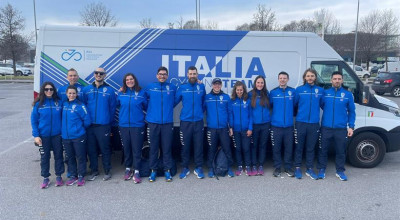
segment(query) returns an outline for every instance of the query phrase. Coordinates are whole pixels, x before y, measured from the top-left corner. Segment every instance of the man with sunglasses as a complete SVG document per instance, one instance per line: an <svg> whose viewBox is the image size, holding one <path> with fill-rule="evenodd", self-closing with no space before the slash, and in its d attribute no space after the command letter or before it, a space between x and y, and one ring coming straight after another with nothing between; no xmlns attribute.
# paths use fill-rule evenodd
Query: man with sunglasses
<svg viewBox="0 0 400 220"><path fill-rule="evenodd" d="M173 165L172 152L173 126L173 117L174 99L176 91L176 86L167 82L168 76L168 68L161 66L157 72L157 76L158 82L155 82L148 85L145 90L145 94L148 100L148 105L146 119L148 123L147 133L150 149L150 168L152 171L148 181L153 182L156 180L159 159L159 150L162 149L162 158L165 175L165 179L167 182L171 182L172 178L170 170Z"/></svg>
<svg viewBox="0 0 400 220"><path fill-rule="evenodd" d="M83 100L87 107L92 123L87 132L88 154L90 163L91 174L87 180L94 181L99 174L98 169L98 154L97 150L99 146L102 156L102 161L105 174L103 178L104 181L111 179L111 153L110 142L111 126L114 118L116 107L116 94L113 88L104 82L106 75L105 69L98 67L94 72L95 81L91 84L85 87L83 91Z"/></svg>

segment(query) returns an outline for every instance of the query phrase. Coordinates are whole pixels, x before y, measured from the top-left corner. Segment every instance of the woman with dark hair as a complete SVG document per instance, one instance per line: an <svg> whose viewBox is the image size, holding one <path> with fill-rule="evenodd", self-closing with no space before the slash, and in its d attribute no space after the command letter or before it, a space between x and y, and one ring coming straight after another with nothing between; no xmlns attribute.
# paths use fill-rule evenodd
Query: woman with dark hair
<svg viewBox="0 0 400 220"><path fill-rule="evenodd" d="M61 139L61 124L62 106L57 95L56 89L53 83L49 82L44 82L41 87L39 95L33 103L33 109L31 115L32 134L34 138L35 145L39 146L39 150L41 155L41 175L44 179L41 188L48 188L50 184L49 175L51 151L52 149L55 163L56 186L63 186L63 181L61 176L65 171L63 159L63 149Z"/></svg>
<svg viewBox="0 0 400 220"><path fill-rule="evenodd" d="M251 175L263 175L264 173L263 165L265 161L267 144L270 133L271 124L269 94L266 85L265 78L260 75L255 78L254 82L253 89L249 94L249 98L251 101L251 105L253 121L253 148L250 149L251 153L252 169Z"/></svg>
<svg viewBox="0 0 400 220"><path fill-rule="evenodd" d="M144 92L141 88L137 79L133 73L127 73L124 77L122 90L118 93L117 104L119 107L119 127L124 153L124 159L125 169L124 180L130 180L133 176L134 183L140 183L141 180L139 172L141 160L145 127L144 116L144 112L147 108L147 100L145 97ZM134 171L132 170L134 164Z"/></svg>
<svg viewBox="0 0 400 220"><path fill-rule="evenodd" d="M253 126L251 109L250 104L248 100L248 95L246 87L241 81L237 81L234 85L229 106L229 121L230 127L229 132L231 137L233 134L233 140L235 147L236 158L238 166L238 170L236 172L237 176L241 175L243 171L243 166L242 154L243 152L245 167L246 167L245 171L246 175L251 176L251 163L250 146L252 131L252 126Z"/></svg>
<svg viewBox="0 0 400 220"><path fill-rule="evenodd" d="M63 103L62 126L62 140L68 159L68 172L70 175L70 179L65 183L70 186L77 182L77 186L82 186L86 183L84 177L86 173L86 156L87 152L86 147L86 129L90 126L91 122L90 117L87 112L86 106L76 98L78 93L76 86L68 86L66 92L68 100Z"/></svg>

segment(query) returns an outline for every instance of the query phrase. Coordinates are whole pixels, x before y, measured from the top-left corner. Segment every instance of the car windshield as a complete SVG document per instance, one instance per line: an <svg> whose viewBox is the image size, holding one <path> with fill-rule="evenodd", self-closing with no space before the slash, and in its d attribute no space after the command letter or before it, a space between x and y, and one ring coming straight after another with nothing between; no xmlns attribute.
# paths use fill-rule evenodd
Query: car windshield
<svg viewBox="0 0 400 220"><path fill-rule="evenodd" d="M391 74L389 73L383 72L385 73L379 73L377 77L378 78L385 79L390 78Z"/></svg>

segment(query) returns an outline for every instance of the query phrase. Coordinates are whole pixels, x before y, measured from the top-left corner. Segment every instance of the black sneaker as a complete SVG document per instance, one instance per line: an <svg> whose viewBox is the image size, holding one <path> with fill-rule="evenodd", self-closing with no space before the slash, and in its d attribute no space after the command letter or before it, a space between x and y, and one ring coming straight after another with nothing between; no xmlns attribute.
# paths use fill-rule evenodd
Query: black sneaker
<svg viewBox="0 0 400 220"><path fill-rule="evenodd" d="M104 176L103 177L103 181L107 181L107 180L111 179L112 176L111 171L106 171Z"/></svg>
<svg viewBox="0 0 400 220"><path fill-rule="evenodd" d="M93 172L88 176L87 180L92 181L93 181L98 177L99 173L96 171L97 172Z"/></svg>
<svg viewBox="0 0 400 220"><path fill-rule="evenodd" d="M281 174L281 168L276 168L273 173L274 178L275 177L279 177Z"/></svg>
<svg viewBox="0 0 400 220"><path fill-rule="evenodd" d="M288 168L290 169L285 169L285 173L290 177L294 177L294 172L292 168Z"/></svg>

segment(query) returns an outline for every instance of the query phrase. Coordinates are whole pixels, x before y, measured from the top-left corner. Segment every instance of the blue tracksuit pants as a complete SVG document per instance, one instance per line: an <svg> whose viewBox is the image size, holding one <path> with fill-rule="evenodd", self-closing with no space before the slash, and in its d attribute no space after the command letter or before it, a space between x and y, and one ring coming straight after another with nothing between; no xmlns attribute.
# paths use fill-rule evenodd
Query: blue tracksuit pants
<svg viewBox="0 0 400 220"><path fill-rule="evenodd" d="M140 167L142 155L142 150L143 146L144 136L145 127L119 127L120 135L123 147L124 157L124 162L125 168L132 168L133 164L136 170L142 169Z"/></svg>
<svg viewBox="0 0 400 220"><path fill-rule="evenodd" d="M87 150L86 141L86 134L76 139L63 139L62 142L64 146L66 153L68 156L68 173L72 176L76 177L78 176L82 176L82 177L86 175L86 161L87 157L85 156L87 155L86 148Z"/></svg>
<svg viewBox="0 0 400 220"><path fill-rule="evenodd" d="M55 136L49 137L41 137L42 140L43 154L41 154L41 176L45 178L49 177L50 175L50 166L51 150L53 150L55 172L56 176L60 176L64 173L65 169L63 159L63 148L60 134Z"/></svg>
<svg viewBox="0 0 400 220"><path fill-rule="evenodd" d="M295 143L294 166L297 167L301 167L302 163L302 157L304 147L306 150L306 168L309 169L314 167L315 147L319 138L320 132L320 127L319 123L312 123L296 122L295 137Z"/></svg>
<svg viewBox="0 0 400 220"><path fill-rule="evenodd" d="M231 150L231 146L230 144L231 140L229 136L229 132L228 128L224 128L218 129L208 128L207 131L207 138L209 146L208 153L208 160L207 165L209 169L213 169L213 162L218 146L221 146L223 151L225 154L227 158L229 167L233 166L233 160Z"/></svg>
<svg viewBox="0 0 400 220"><path fill-rule="evenodd" d="M287 128L280 127L276 127L272 126L271 133L271 138L273 154L273 166L276 168L281 168L282 164L282 153L281 155L282 144L284 147L284 169L288 169L292 168L293 146L293 141L294 139L293 134L294 130L293 127L285 127Z"/></svg>
<svg viewBox="0 0 400 220"><path fill-rule="evenodd" d="M252 166L263 166L264 162L265 162L267 145L270 134L270 127L271 127L270 123L266 123L262 124L253 124L253 131L252 135L253 145L251 149L251 160Z"/></svg>
<svg viewBox="0 0 400 220"><path fill-rule="evenodd" d="M337 172L345 171L344 167L346 158L347 138L347 128L333 128L321 127L321 143L319 151L317 168L322 170L322 168L326 169L327 165L328 155L327 157L329 146L334 143L336 155L335 163Z"/></svg>
<svg viewBox="0 0 400 220"><path fill-rule="evenodd" d="M159 156L160 148L162 152L163 166L165 171L171 169L173 165L172 152L173 128L173 123L162 124L148 123L147 133L150 147L150 169L154 170L158 170Z"/></svg>
<svg viewBox="0 0 400 220"><path fill-rule="evenodd" d="M188 168L190 159L191 147L193 142L194 152L194 160L196 169L203 166L203 152L204 124L203 120L195 122L180 121L180 136L182 148L181 154L182 160L182 167Z"/></svg>
<svg viewBox="0 0 400 220"><path fill-rule="evenodd" d="M243 131L239 132L234 131L233 138L233 140L235 148L236 161L238 166L242 166L243 164L243 158L244 156L244 162L245 166L251 166L251 161L250 148L251 138L247 136L247 131ZM243 153L243 157L242 156Z"/></svg>
<svg viewBox="0 0 400 220"><path fill-rule="evenodd" d="M90 162L90 168L92 172L98 172L98 155L97 146L99 146L102 156L102 161L104 170L107 174L111 169L111 152L110 141L111 127L108 125L98 125L92 124L87 130L88 155Z"/></svg>

